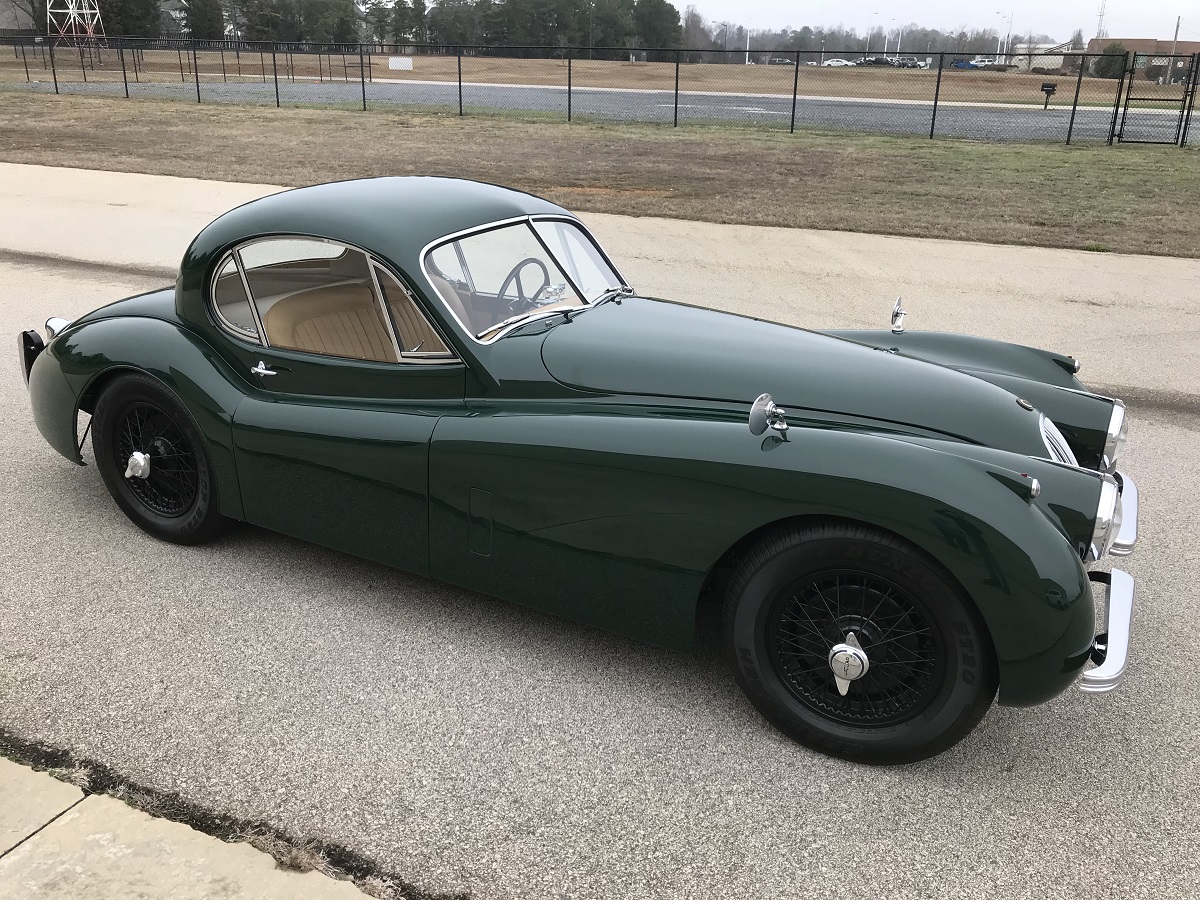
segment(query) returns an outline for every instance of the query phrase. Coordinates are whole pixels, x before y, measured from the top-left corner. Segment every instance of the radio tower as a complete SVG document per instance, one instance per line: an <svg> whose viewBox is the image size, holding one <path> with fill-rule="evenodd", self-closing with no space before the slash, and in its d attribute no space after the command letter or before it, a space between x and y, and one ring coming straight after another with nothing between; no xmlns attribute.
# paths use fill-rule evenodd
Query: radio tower
<svg viewBox="0 0 1200 900"><path fill-rule="evenodd" d="M104 30L98 5L98 0L47 0L47 34L55 43L66 42L72 44L95 44L104 37Z"/></svg>
<svg viewBox="0 0 1200 900"><path fill-rule="evenodd" d="M1106 37L1104 26L1106 0L1101 0L1099 10L1096 38L1101 38Z"/></svg>

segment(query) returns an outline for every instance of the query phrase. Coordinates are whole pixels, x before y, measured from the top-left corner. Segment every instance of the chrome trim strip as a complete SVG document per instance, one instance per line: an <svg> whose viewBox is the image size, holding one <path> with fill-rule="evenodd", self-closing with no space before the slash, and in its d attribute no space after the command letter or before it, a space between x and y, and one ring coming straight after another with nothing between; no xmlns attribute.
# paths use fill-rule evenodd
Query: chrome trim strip
<svg viewBox="0 0 1200 900"><path fill-rule="evenodd" d="M1133 578L1122 570L1114 569L1110 573L1088 572L1089 581L1107 585L1105 605L1104 632L1099 633L1093 643L1094 652L1104 652L1103 662L1096 667L1081 674L1078 687L1081 691L1089 693L1105 693L1114 690L1122 681L1128 658L1135 587Z"/></svg>
<svg viewBox="0 0 1200 900"><path fill-rule="evenodd" d="M1126 437L1128 423L1125 404L1119 399L1113 401L1113 408L1108 425L1102 463L1102 468L1109 473L1115 469L1118 454L1121 449Z"/></svg>
<svg viewBox="0 0 1200 900"><path fill-rule="evenodd" d="M46 319L44 326L48 340L52 340L56 337L72 323L65 318L52 316Z"/></svg>
<svg viewBox="0 0 1200 900"><path fill-rule="evenodd" d="M1134 480L1118 470L1114 475L1119 485L1122 507L1122 517L1119 531L1110 548L1109 553L1115 556L1126 556L1132 553L1137 541L1138 523L1138 490Z"/></svg>

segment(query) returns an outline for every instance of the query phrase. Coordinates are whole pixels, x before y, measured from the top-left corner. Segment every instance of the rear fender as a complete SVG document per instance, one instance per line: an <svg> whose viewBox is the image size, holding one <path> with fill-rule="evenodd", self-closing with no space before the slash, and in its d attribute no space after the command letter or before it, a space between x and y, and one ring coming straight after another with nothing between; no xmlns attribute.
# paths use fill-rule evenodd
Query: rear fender
<svg viewBox="0 0 1200 900"><path fill-rule="evenodd" d="M151 317L103 318L70 328L51 342L35 362L30 378L30 393L36 425L51 446L72 462L83 465L77 431L78 410L90 411L109 382L125 371L141 371L163 382L182 400L200 427L213 462L222 514L239 520L243 515L232 445L232 415L247 390L236 374L203 339L178 325Z"/></svg>

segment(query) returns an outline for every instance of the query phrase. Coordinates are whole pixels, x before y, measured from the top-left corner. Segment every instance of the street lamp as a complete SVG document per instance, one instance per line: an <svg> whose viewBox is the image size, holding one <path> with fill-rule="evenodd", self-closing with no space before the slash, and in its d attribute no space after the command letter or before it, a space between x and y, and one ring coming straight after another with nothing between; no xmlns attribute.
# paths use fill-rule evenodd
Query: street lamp
<svg viewBox="0 0 1200 900"><path fill-rule="evenodd" d="M722 22L718 21L716 24L723 26L723 50L728 51L728 36L729 30L732 26L732 23L728 22Z"/></svg>
<svg viewBox="0 0 1200 900"><path fill-rule="evenodd" d="M1010 49L1010 45L1013 16L1011 11L1008 16L1008 25L1007 36L1001 39L998 31L997 62L1007 62L1007 56ZM1003 21L1004 13L997 10L997 14ZM1001 57L1001 48L1003 45L1004 55L1005 56Z"/></svg>

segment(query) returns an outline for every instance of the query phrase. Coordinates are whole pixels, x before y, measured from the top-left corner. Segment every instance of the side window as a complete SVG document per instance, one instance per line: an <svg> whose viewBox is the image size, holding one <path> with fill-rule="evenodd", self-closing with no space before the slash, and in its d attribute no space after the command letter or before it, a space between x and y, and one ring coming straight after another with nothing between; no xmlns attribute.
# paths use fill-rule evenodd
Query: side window
<svg viewBox="0 0 1200 900"><path fill-rule="evenodd" d="M402 358L453 358L453 354L417 305L410 293L389 272L375 265L376 278L396 331Z"/></svg>
<svg viewBox="0 0 1200 900"><path fill-rule="evenodd" d="M272 346L337 357L385 362L399 362L398 348L373 288L370 264L364 253L338 244L311 239L283 238L253 242L238 251L248 286L268 343Z"/></svg>
<svg viewBox="0 0 1200 900"><path fill-rule="evenodd" d="M212 291L214 308L226 327L240 337L256 342L261 342L257 325L236 264L232 257L227 257L214 280Z"/></svg>

